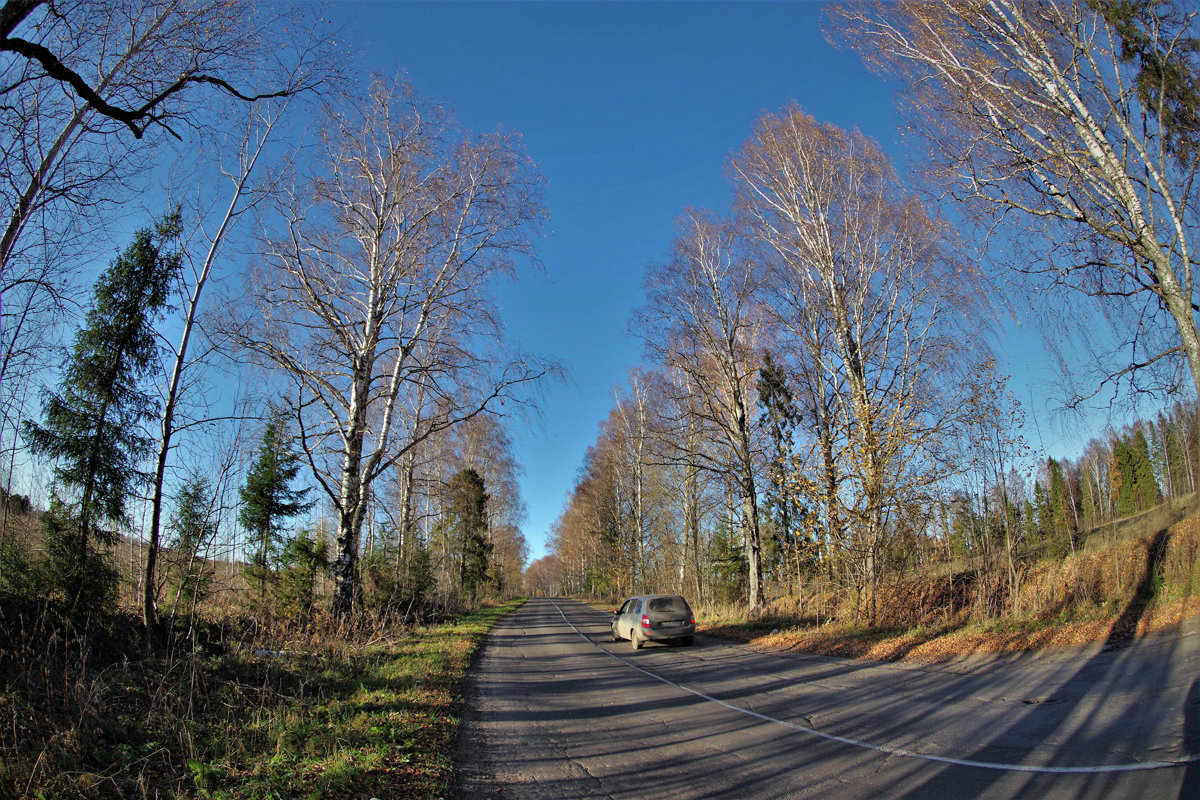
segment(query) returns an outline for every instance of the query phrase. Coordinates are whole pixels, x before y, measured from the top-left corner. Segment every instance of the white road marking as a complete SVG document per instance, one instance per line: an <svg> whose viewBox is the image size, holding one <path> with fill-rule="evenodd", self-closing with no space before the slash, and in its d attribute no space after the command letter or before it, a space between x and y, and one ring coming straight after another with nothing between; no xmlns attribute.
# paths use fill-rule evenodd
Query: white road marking
<svg viewBox="0 0 1200 800"><path fill-rule="evenodd" d="M1066 767L1013 764L970 760L917 752L847 738L831 734L759 713L724 701L692 688L674 682L667 678L638 666L601 647L578 629L567 617L557 603L551 600L566 623L582 638L601 652L628 667L668 685L713 703L760 720L824 739L897 757L914 758L957 766L1026 773L1059 774L1091 774L1120 773L1186 766L1200 761L1200 754L1177 760L1141 762L1127 764Z"/></svg>

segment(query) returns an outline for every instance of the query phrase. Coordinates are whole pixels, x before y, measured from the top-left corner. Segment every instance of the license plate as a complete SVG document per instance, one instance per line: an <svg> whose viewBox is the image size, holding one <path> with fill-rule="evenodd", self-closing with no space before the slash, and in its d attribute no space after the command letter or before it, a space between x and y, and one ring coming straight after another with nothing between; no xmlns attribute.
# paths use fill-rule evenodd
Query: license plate
<svg viewBox="0 0 1200 800"><path fill-rule="evenodd" d="M664 621L660 623L660 627L677 627L682 625L683 623L679 621Z"/></svg>

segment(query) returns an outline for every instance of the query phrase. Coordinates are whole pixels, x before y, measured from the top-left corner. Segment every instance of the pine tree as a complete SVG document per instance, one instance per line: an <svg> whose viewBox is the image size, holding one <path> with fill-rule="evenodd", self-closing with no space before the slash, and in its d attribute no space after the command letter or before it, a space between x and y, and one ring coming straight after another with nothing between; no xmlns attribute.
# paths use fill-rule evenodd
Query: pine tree
<svg viewBox="0 0 1200 800"><path fill-rule="evenodd" d="M239 492L243 504L238 516L239 521L252 535L255 549L251 556L248 572L252 581L258 584L260 600L265 600L268 582L280 564L281 551L284 545L283 531L286 520L305 512L312 507L312 503L304 501L310 489L294 490L289 487L301 468L299 455L293 451L285 422L281 414L276 414L267 422L262 441L246 479L245 485Z"/></svg>
<svg viewBox="0 0 1200 800"><path fill-rule="evenodd" d="M131 245L117 257L95 285L92 302L64 368L59 390L43 397L43 424L28 422L24 432L34 453L54 459L55 497L61 502L46 530L51 540L51 571L59 588L73 605L115 596L115 571L94 569L97 560L94 545L110 546L118 540L117 528L127 525L126 500L145 478L137 463L148 454L153 440L139 431L156 414L153 396L142 388L143 381L156 369L158 351L153 327L167 300L171 282L182 264L179 252L165 252L165 243L180 234L178 212L166 215L153 229L138 230Z"/></svg>

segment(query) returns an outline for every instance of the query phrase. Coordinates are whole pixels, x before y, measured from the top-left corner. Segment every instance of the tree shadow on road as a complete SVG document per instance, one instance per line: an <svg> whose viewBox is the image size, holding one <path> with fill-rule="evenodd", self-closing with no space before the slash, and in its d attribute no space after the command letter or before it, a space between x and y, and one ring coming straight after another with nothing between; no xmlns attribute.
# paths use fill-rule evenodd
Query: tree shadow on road
<svg viewBox="0 0 1200 800"><path fill-rule="evenodd" d="M1115 669L1112 652L1128 646L1137 636L1139 627L1162 585L1163 563L1171 536L1168 529L1160 530L1149 542L1144 573L1126 607L1113 625L1100 650L1089 658L1081 659L1071 678L1049 697L1039 698L1037 705L1067 704L1073 705L1081 702L1091 682L1086 676L1097 672L1105 673ZM951 796L969 786L974 795L983 795L997 788L1004 770L976 770L974 774L953 776L943 771L916 790L905 794L906 798ZM1191 685L1186 702L1183 734L1181 738L1185 758L1196 756L1200 751L1200 678ZM1025 763L1023 756L1030 756L1043 747L1051 748L1062 723L1042 729L1040 740L1043 744L1029 744L1022 753L1009 750L1010 763ZM1200 798L1200 763L1193 761L1186 765L1179 798ZM1040 778L1031 775L1027 788L1037 787ZM1014 720L1012 728L1016 727L1019 721ZM944 794L952 786L951 794Z"/></svg>
<svg viewBox="0 0 1200 800"><path fill-rule="evenodd" d="M1185 751L1195 758L1200 752L1200 678L1192 683L1186 700L1185 715L1185 726L1183 739ZM1200 797L1200 762L1192 761L1188 766L1178 796L1180 800L1190 800Z"/></svg>

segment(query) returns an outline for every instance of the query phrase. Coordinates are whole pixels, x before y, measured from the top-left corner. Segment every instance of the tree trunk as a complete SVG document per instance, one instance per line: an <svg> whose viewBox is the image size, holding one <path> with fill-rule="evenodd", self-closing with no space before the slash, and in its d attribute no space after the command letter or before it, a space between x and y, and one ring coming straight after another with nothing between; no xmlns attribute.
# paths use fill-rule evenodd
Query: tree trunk
<svg viewBox="0 0 1200 800"><path fill-rule="evenodd" d="M335 564L335 590L331 609L335 617L344 621L352 615L360 591L358 577L358 559L363 512L362 483L361 469L365 422L363 418L365 410L359 407L364 396L360 387L355 386L355 396L351 402L352 412L346 427L346 449L343 462L337 537L338 555Z"/></svg>
<svg viewBox="0 0 1200 800"><path fill-rule="evenodd" d="M686 468L685 486L686 496L686 510L685 514L687 534L691 552L696 601L702 603L704 599L702 590L701 573L701 559L699 551L700 539L699 479L697 467L689 461Z"/></svg>
<svg viewBox="0 0 1200 800"><path fill-rule="evenodd" d="M751 480L748 487L744 487L743 507L744 523L746 534L745 549L748 563L749 599L750 610L761 610L765 605L765 598L762 576L761 532L758 519L757 502L754 492L753 480Z"/></svg>
<svg viewBox="0 0 1200 800"><path fill-rule="evenodd" d="M182 386L182 376L187 364L187 352L198 314L200 299L227 233L242 212L238 209L258 160L282 114L281 110L273 116L266 119L265 129L254 142L249 135L244 144L242 171L234 186L233 192L220 224L213 236L189 298L184 324L160 421L160 435L152 491L152 509L143 588L143 621L147 630L158 625L156 564L160 545L161 513L164 491L165 468L174 433L174 419Z"/></svg>

